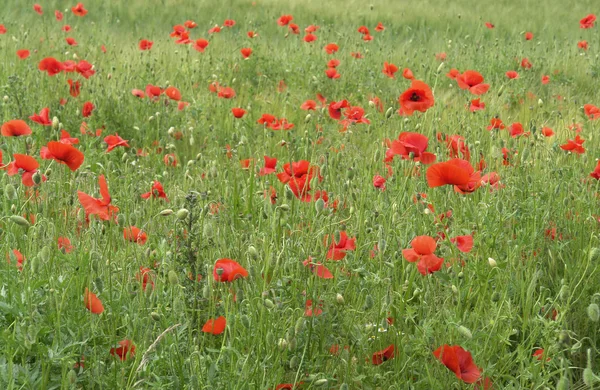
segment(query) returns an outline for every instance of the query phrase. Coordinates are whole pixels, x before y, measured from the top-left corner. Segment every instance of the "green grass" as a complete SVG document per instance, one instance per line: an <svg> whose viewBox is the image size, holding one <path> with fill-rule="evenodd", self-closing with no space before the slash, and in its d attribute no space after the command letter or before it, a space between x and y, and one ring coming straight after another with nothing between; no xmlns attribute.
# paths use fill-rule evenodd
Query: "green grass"
<svg viewBox="0 0 600 390"><path fill-rule="evenodd" d="M4 165L17 153L35 156L48 180L37 187L39 199L30 196L19 177L1 173L0 257L17 248L26 257L22 272L12 263L0 260L0 389L76 388L273 389L280 383L304 382L303 388L398 389L473 389L458 379L431 353L443 344L463 346L497 389L554 389L561 378L575 388L584 388L583 369L600 370L598 324L586 312L600 292L598 182L590 177L600 148L600 123L584 116L583 104L599 104L598 28L579 30L579 19L600 9L590 0L567 4L557 1L454 1L384 2L266 1L88 1L83 19L66 12L63 22L55 21L53 11L69 9L75 2L46 1L42 17L21 1L4 0L0 20L8 30L0 39L0 123L24 118L34 132L30 137L0 137ZM468 195L458 195L450 187L428 188L425 167L396 157L384 192L373 187L373 175L385 175L385 141L407 131L425 134L438 162L450 159L446 145L436 140L438 134L465 136L475 166L482 156L488 165L484 173L498 172L505 187L493 193L485 186ZM277 173L286 162L306 160L319 167L324 180L312 185L340 202L336 210L300 201L273 175L257 176L264 155L278 158ZM474 234L474 250L464 255L448 240L440 240L435 253L451 266L425 277L401 255L415 236L442 233L449 237ZM298 107L319 92L330 102L344 100L364 108L372 124L357 124L344 133L324 108L308 113ZM424 114L398 116L398 98L411 84L400 75L406 66L434 89L435 105ZM86 160L77 171L38 156L40 148L58 137L63 128L79 139ZM99 197L98 175L106 175L113 204L120 208L116 222L86 221L76 191ZM480 71L492 88L481 97L486 109L472 114L466 107L474 97L445 76L451 68ZM87 81L75 72L49 77L38 70L39 60L50 56L62 61L76 57L94 64L96 74ZM163 96L159 104L133 97L130 90L148 85L176 86L190 106L181 112ZM356 249L339 262L327 260L325 238L343 231L356 239ZM233 258L249 271L248 278L217 284L211 274L219 258ZM173 26L188 20L198 23L190 37L210 39L204 54L169 38ZM485 130L496 114L508 125L520 121L531 136L512 139L506 130ZM582 123L585 155L569 154L558 147L576 136L571 124ZM255 123L264 112L296 124L291 131L273 131ZM100 138L80 134L82 104L90 100L97 108L86 121L90 130L104 129ZM301 264L309 256L331 269L334 280L319 279ZM27 119L47 106L63 127L43 127ZM101 299L105 309L99 316L88 312L82 300L86 286ZM149 234L145 246L123 240L123 228L134 224ZM224 334L216 336L200 331L207 320L223 315L228 320ZM109 351L126 338L136 345L135 355L122 362ZM219 99L207 89L213 80L236 89L236 98ZM141 199L156 179L163 184L170 201ZM394 343L396 357L377 367L371 363L372 354ZM131 145L105 154L104 136L117 133ZM290 13L302 31L296 36L276 24L280 15ZM151 268L155 286L144 291L136 275L141 267ZM340 59L339 80L329 80L324 71L330 58ZM306 299L322 303L323 315L304 316ZM206 30L230 17L237 25L210 36ZM315 43L302 42L305 26L320 25ZM68 77L83 82L80 96L69 96ZM381 72L385 60L401 69L392 80ZM32 226L19 226L10 215L35 215ZM356 29L364 23L371 31L374 41L364 43ZM57 246L58 237L68 237L75 249L65 254ZM509 167L503 164L502 147L518 151ZM176 155L178 166L170 168L162 161L167 152ZM274 206L263 195L273 186L279 196ZM412 198L424 192L435 213ZM155 41L151 51L138 50L139 39ZM375 94L385 105L382 113L368 103ZM186 278L192 268L204 276L197 284ZM350 347L335 357L328 352L333 344ZM232 118L233 106L249 111L243 119ZM238 161L251 157L257 164L243 171ZM341 49L330 56L322 48L334 41ZM531 354L542 347L550 361L539 361ZM435 216L450 209L453 217L440 223ZM14 53L29 48L32 56L22 61ZM529 71L518 66L524 56L534 64ZM253 55L245 61L238 51L251 46ZM192 215L180 221L176 211L186 207ZM540 134L545 125L557 133L549 139ZM507 70L518 70L520 79L507 80ZM80 45L69 48L63 38L74 37ZM590 50L577 49L577 41L588 40ZM169 134L170 127L183 134L179 140ZM534 40L525 42L524 31L534 32ZM69 34L59 30L64 23L73 26ZM250 29L260 33L254 40L245 35ZM550 84L541 85L542 74L551 76ZM365 57L357 61L349 53L358 51ZM434 55L448 53L443 65ZM373 31L380 20L386 31ZM74 366L84 355L85 368ZM384 249L371 257L375 244ZM546 232L556 227L554 241ZM282 79L288 89L277 91ZM148 157L135 155L143 147Z"/></svg>

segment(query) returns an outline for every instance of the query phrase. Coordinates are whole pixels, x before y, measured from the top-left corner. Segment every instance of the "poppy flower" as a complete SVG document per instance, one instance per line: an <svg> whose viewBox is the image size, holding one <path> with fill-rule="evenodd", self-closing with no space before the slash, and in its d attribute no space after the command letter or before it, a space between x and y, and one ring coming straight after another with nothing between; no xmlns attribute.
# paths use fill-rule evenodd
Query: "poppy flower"
<svg viewBox="0 0 600 390"><path fill-rule="evenodd" d="M85 102L82 109L82 115L84 118L87 117L91 116L92 113L95 108L94 104L88 101L89 102Z"/></svg>
<svg viewBox="0 0 600 390"><path fill-rule="evenodd" d="M511 124L509 128L509 132L512 138L515 138L519 136L529 136L531 132L525 132L521 123L517 122L512 124Z"/></svg>
<svg viewBox="0 0 600 390"><path fill-rule="evenodd" d="M66 38L65 39L66 43L71 46L76 46L78 45L77 41L73 38L72 37L68 37Z"/></svg>
<svg viewBox="0 0 600 390"><path fill-rule="evenodd" d="M313 305L313 301L308 299L305 303L305 309L304 316L309 317L315 317L321 315L323 312L322 308L323 304L321 300L317 306Z"/></svg>
<svg viewBox="0 0 600 390"><path fill-rule="evenodd" d="M145 87L145 92L149 99L153 101L157 101L160 99L160 95L164 92L160 87L149 84ZM135 90L133 91L137 91L139 90Z"/></svg>
<svg viewBox="0 0 600 390"><path fill-rule="evenodd" d="M196 51L200 52L204 52L209 43L210 42L205 39L197 39L194 44L193 47Z"/></svg>
<svg viewBox="0 0 600 390"><path fill-rule="evenodd" d="M253 31L249 31L248 30L247 35L249 38L254 38L258 36L259 35L255 32Z"/></svg>
<svg viewBox="0 0 600 390"><path fill-rule="evenodd" d="M291 15L282 15L278 20L277 22L279 26L285 26L289 24L293 19L293 16Z"/></svg>
<svg viewBox="0 0 600 390"><path fill-rule="evenodd" d="M526 41L528 41L533 39L533 33L531 32L526 32L524 36Z"/></svg>
<svg viewBox="0 0 600 390"><path fill-rule="evenodd" d="M481 184L484 185L489 184L490 188L490 191L497 190L505 187L504 184L500 183L500 176L495 172L490 172L492 173L485 174L481 179Z"/></svg>
<svg viewBox="0 0 600 390"><path fill-rule="evenodd" d="M71 96L76 98L77 97L79 96L80 92L81 85L79 81L72 82L74 81L72 79L68 79L67 81L69 85L69 92Z"/></svg>
<svg viewBox="0 0 600 390"><path fill-rule="evenodd" d="M569 139L566 144L560 146L560 148L566 151L569 151L574 153L581 154L585 153L586 149L582 146L585 141L586 140L582 139L579 135L576 135L576 138L573 140Z"/></svg>
<svg viewBox="0 0 600 390"><path fill-rule="evenodd" d="M411 116L414 111L426 112L429 108L433 107L435 100L430 87L425 83L419 80L412 80L411 87L402 93L402 94L399 98L400 108L398 114Z"/></svg>
<svg viewBox="0 0 600 390"><path fill-rule="evenodd" d="M105 136L104 141L108 146L106 153L110 152L117 147L121 146L125 147L129 147L128 142L128 141L123 139L117 134L113 135Z"/></svg>
<svg viewBox="0 0 600 390"><path fill-rule="evenodd" d="M191 29L197 27L197 23L193 22L195 21L187 20L184 24L185 27Z"/></svg>
<svg viewBox="0 0 600 390"><path fill-rule="evenodd" d="M65 25L60 29L65 32L69 32L71 30L71 26L69 25Z"/></svg>
<svg viewBox="0 0 600 390"><path fill-rule="evenodd" d="M101 314L104 310L103 304L99 298L93 293L89 291L86 286L84 293L84 305L91 313L96 314Z"/></svg>
<svg viewBox="0 0 600 390"><path fill-rule="evenodd" d="M93 69L93 65L88 62L84 60L80 60L75 66L75 71L87 79L95 74L95 70Z"/></svg>
<svg viewBox="0 0 600 390"><path fill-rule="evenodd" d="M52 122L49 117L49 108L44 108L40 111L39 116L36 112L28 118L34 122L35 122L44 126L51 126Z"/></svg>
<svg viewBox="0 0 600 390"><path fill-rule="evenodd" d="M459 236L451 238L450 241L456 245L459 251L464 253L468 253L472 250L474 241L472 235L465 235L463 236Z"/></svg>
<svg viewBox="0 0 600 390"><path fill-rule="evenodd" d="M349 107L348 101L344 99L338 102L333 101L329 104L328 111L331 118L336 120L340 120L341 118L342 113L342 109L345 108Z"/></svg>
<svg viewBox="0 0 600 390"><path fill-rule="evenodd" d="M128 340L123 340L118 343L119 347L110 349L110 354L114 356L119 358L121 361L125 361L128 357L132 357L135 353L136 348L132 341Z"/></svg>
<svg viewBox="0 0 600 390"><path fill-rule="evenodd" d="M495 25L489 22L485 22L485 26L489 29L493 29L495 26Z"/></svg>
<svg viewBox="0 0 600 390"><path fill-rule="evenodd" d="M23 60L24 59L28 58L30 54L30 51L26 49L20 49L22 50L17 50L17 52L16 53L19 58Z"/></svg>
<svg viewBox="0 0 600 390"><path fill-rule="evenodd" d="M525 69L529 69L532 68L532 63L527 58L523 58L521 62L521 67Z"/></svg>
<svg viewBox="0 0 600 390"><path fill-rule="evenodd" d="M215 25L215 26L208 30L208 34L212 34L221 32L221 27L217 25Z"/></svg>
<svg viewBox="0 0 600 390"><path fill-rule="evenodd" d="M359 52L352 52L350 53L353 58L358 59L362 59L363 57L363 55Z"/></svg>
<svg viewBox="0 0 600 390"><path fill-rule="evenodd" d="M555 134L553 130L552 129L547 127L543 127L541 131L544 137L550 137L554 135Z"/></svg>
<svg viewBox="0 0 600 390"><path fill-rule="evenodd" d="M451 79L456 80L456 79L460 74L461 73L457 70L459 69L452 68L446 75L447 77Z"/></svg>
<svg viewBox="0 0 600 390"><path fill-rule="evenodd" d="M436 156L430 152L426 152L428 145L429 138L419 133L408 132L404 132L399 135L397 140L392 141L391 146L386 153L386 157L385 162L390 162L395 155L400 155L402 159L407 160L412 156L412 160L420 162L426 165L433 163L436 160Z"/></svg>
<svg viewBox="0 0 600 390"><path fill-rule="evenodd" d="M0 24L0 35L2 35L6 34L7 30L5 26L2 24Z"/></svg>
<svg viewBox="0 0 600 390"><path fill-rule="evenodd" d="M444 52L439 53L435 54L436 60L441 61L445 61L447 58L447 54Z"/></svg>
<svg viewBox="0 0 600 390"><path fill-rule="evenodd" d="M543 75L541 79L541 83L544 85L548 84L550 81L550 80L549 76L545 75Z"/></svg>
<svg viewBox="0 0 600 390"><path fill-rule="evenodd" d="M590 172L590 177L592 177L596 179L596 180L600 180L600 160L599 160L593 172L591 174Z"/></svg>
<svg viewBox="0 0 600 390"><path fill-rule="evenodd" d="M58 237L57 242L58 249L64 253L68 253L72 252L74 248L70 241L67 237Z"/></svg>
<svg viewBox="0 0 600 390"><path fill-rule="evenodd" d="M131 91L132 95L133 95L139 98L145 98L146 95L145 95L144 91L138 89L134 89Z"/></svg>
<svg viewBox="0 0 600 390"><path fill-rule="evenodd" d="M21 120L11 120L2 124L0 131L1 136L10 137L30 135L32 132L31 128L27 125L25 121Z"/></svg>
<svg viewBox="0 0 600 390"><path fill-rule="evenodd" d="M600 108L590 104L585 104L584 107L584 111L586 116L591 120L593 120L600 119Z"/></svg>
<svg viewBox="0 0 600 390"><path fill-rule="evenodd" d="M469 170L462 166L459 162L465 160L454 159L449 161L434 164L429 167L426 174L427 178L428 186L432 188L447 185L463 186L468 184L471 176Z"/></svg>
<svg viewBox="0 0 600 390"><path fill-rule="evenodd" d="M240 264L233 260L227 258L223 258L217 260L214 266L213 271L213 277L215 281L220 282L231 282L239 278L244 278L249 275L247 270L243 268Z"/></svg>
<svg viewBox="0 0 600 390"><path fill-rule="evenodd" d="M166 96L175 101L180 101L182 97L181 92L175 87L171 86L167 88L166 88L164 92Z"/></svg>
<svg viewBox="0 0 600 390"><path fill-rule="evenodd" d="M395 355L395 348L394 343L383 350L376 352L372 355L372 364L375 365L379 365L385 362L385 361L393 359Z"/></svg>
<svg viewBox="0 0 600 390"><path fill-rule="evenodd" d="M596 18L597 17L593 14L589 14L580 20L580 28L582 29L586 29L593 28L595 24Z"/></svg>
<svg viewBox="0 0 600 390"><path fill-rule="evenodd" d="M520 77L516 71L508 71L504 74L510 79L516 79Z"/></svg>
<svg viewBox="0 0 600 390"><path fill-rule="evenodd" d="M241 53L244 59L248 59L252 53L252 49L250 48L242 48L241 50L240 48L240 53Z"/></svg>
<svg viewBox="0 0 600 390"><path fill-rule="evenodd" d="M81 17L85 16L88 12L84 7L84 6L80 1L77 5L71 8L72 13L77 16Z"/></svg>
<svg viewBox="0 0 600 390"><path fill-rule="evenodd" d="M234 117L239 119L243 117L246 113L246 112L247 111L242 108L232 108L231 111Z"/></svg>
<svg viewBox="0 0 600 390"><path fill-rule="evenodd" d="M228 19L224 21L223 26L226 27L230 28L234 26L235 26L236 22L234 20Z"/></svg>
<svg viewBox="0 0 600 390"><path fill-rule="evenodd" d="M317 105L316 101L312 100L306 100L300 107L300 109L305 110L316 110Z"/></svg>
<svg viewBox="0 0 600 390"><path fill-rule="evenodd" d="M12 258L15 262L15 265L18 270L21 271L23 270L23 266L25 259L25 258L21 252L17 249L14 249L10 252L6 254L7 262L10 266Z"/></svg>
<svg viewBox="0 0 600 390"><path fill-rule="evenodd" d="M402 74L405 79L412 80L414 79L414 75L412 71L408 68L404 68L403 72Z"/></svg>
<svg viewBox="0 0 600 390"><path fill-rule="evenodd" d="M315 263L313 262L313 258L309 256L306 260L304 260L302 264L306 267L308 267L313 273L313 274L322 279L333 279L334 277L330 270L325 267L322 263Z"/></svg>
<svg viewBox="0 0 600 390"><path fill-rule="evenodd" d="M147 239L147 234L135 226L131 226L127 228L124 228L123 232L123 236L126 241L134 242L140 245L144 245L146 243Z"/></svg>
<svg viewBox="0 0 600 390"><path fill-rule="evenodd" d="M579 49L588 50L588 42L584 40L580 41L579 41L577 45Z"/></svg>
<svg viewBox="0 0 600 390"><path fill-rule="evenodd" d="M336 53L339 49L339 47L337 44L333 43L328 43L324 48L327 54L332 54Z"/></svg>
<svg viewBox="0 0 600 390"><path fill-rule="evenodd" d="M298 25L293 23L289 23L288 27L289 31L296 35L300 33L300 29Z"/></svg>
<svg viewBox="0 0 600 390"><path fill-rule="evenodd" d="M107 183L104 175L100 175L98 179L100 190L101 198L99 199L94 198L89 195L82 192L83 191L78 191L78 197L81 204L84 208L87 219L91 215L97 215L100 220L108 220L115 217L117 212L119 211L119 208L111 204L111 198L108 189Z"/></svg>
<svg viewBox="0 0 600 390"><path fill-rule="evenodd" d="M484 84L484 79L482 75L478 72L473 70L468 70L460 74L456 78L459 88L464 89L468 89L472 94L476 95L480 95L485 94L488 90L490 86L489 84Z"/></svg>
<svg viewBox="0 0 600 390"><path fill-rule="evenodd" d="M469 107L469 110L472 112L480 111L485 109L485 103L480 101L480 97L476 99L472 100Z"/></svg>
<svg viewBox="0 0 600 390"><path fill-rule="evenodd" d="M21 178L22 184L28 187L32 187L36 184L33 181L33 175L38 172L39 165L38 161L34 158L30 156L22 154L13 154L14 161L10 162L5 168L8 176L13 176L20 173L22 174ZM43 175L41 180L45 181L46 179Z"/></svg>
<svg viewBox="0 0 600 390"><path fill-rule="evenodd" d="M203 325L202 332L207 333L213 334L214 335L218 335L222 334L225 330L226 326L226 318L222 316L221 316L216 319L210 319Z"/></svg>
<svg viewBox="0 0 600 390"><path fill-rule="evenodd" d="M341 76L342 75L338 73L336 68L329 68L325 70L325 72L328 78L333 79L339 79Z"/></svg>
<svg viewBox="0 0 600 390"><path fill-rule="evenodd" d="M394 74L398 71L398 67L395 65L386 61L385 63L384 61L384 66L382 72L383 73L388 77L391 78L395 78Z"/></svg>
<svg viewBox="0 0 600 390"><path fill-rule="evenodd" d="M303 42L309 43L313 42L317 40L317 36L313 34L306 34L303 39L305 41Z"/></svg>
<svg viewBox="0 0 600 390"><path fill-rule="evenodd" d="M418 271L423 275L436 272L440 270L444 260L443 258L439 258L434 254L437 244L435 240L428 236L418 236L411 241L411 249L404 249L402 252L404 258L410 262L418 262L417 267Z"/></svg>
<svg viewBox="0 0 600 390"><path fill-rule="evenodd" d="M316 32L319 28L319 26L313 25L309 25L303 30L307 33L311 33Z"/></svg>
<svg viewBox="0 0 600 390"><path fill-rule="evenodd" d="M378 23L375 28L375 31L380 32L385 30L385 28L381 22L378 22Z"/></svg>
<svg viewBox="0 0 600 390"><path fill-rule="evenodd" d="M375 175L373 178L373 186L378 189L382 190L382 191L386 189L385 182L386 184L386 179L383 177L379 175Z"/></svg>
<svg viewBox="0 0 600 390"><path fill-rule="evenodd" d="M450 346L445 344L434 351L433 355L449 369L454 372L455 376L459 379L469 384L477 382L481 376L481 370L475 364L472 359L471 353L458 346Z"/></svg>
<svg viewBox="0 0 600 390"><path fill-rule="evenodd" d="M362 38L364 41L368 41L367 42L372 40L373 38L370 34L366 34L365 35L364 34Z"/></svg>
<svg viewBox="0 0 600 390"><path fill-rule="evenodd" d="M152 199L160 198L164 199L168 202L169 201L165 192L164 191L163 185L159 182L158 181L154 181L150 192L145 193L141 195L141 198L145 199L154 198Z"/></svg>
<svg viewBox="0 0 600 390"><path fill-rule="evenodd" d="M346 231L341 231L340 234L339 240L340 241L336 242L335 235L331 235L332 242L329 247L326 258L337 261L342 260L346 255L346 251L354 251L356 248L356 238L348 238Z"/></svg>
<svg viewBox="0 0 600 390"><path fill-rule="evenodd" d="M265 163L264 167L260 169L259 174L259 176L264 176L275 172L276 170L277 159L266 156L264 156L264 163Z"/></svg>
<svg viewBox="0 0 600 390"><path fill-rule="evenodd" d="M142 283L142 288L145 292L148 285L149 283L153 289L155 285L154 283L152 270L150 268L144 267L140 267L138 272L136 274L136 280L141 281Z"/></svg>
<svg viewBox="0 0 600 390"><path fill-rule="evenodd" d="M235 97L236 95L235 91L233 88L229 87L220 87L218 91L217 95L219 98L230 99Z"/></svg>
<svg viewBox="0 0 600 390"><path fill-rule="evenodd" d="M42 147L40 152L42 159L52 159L68 166L71 171L76 171L82 164L84 160L84 154L70 144L56 141L51 141L44 147Z"/></svg>
<svg viewBox="0 0 600 390"><path fill-rule="evenodd" d="M43 13L43 11L41 5L37 4L34 4L33 8L35 12L39 14L40 15L44 14Z"/></svg>
<svg viewBox="0 0 600 390"><path fill-rule="evenodd" d="M153 45L153 41L145 40L147 39L141 39L139 43L139 49L143 51L149 50L151 49Z"/></svg>
<svg viewBox="0 0 600 390"><path fill-rule="evenodd" d="M169 154L165 154L164 158L163 156L163 161L167 166L176 167L178 163L178 161L175 155L176 154L171 153Z"/></svg>

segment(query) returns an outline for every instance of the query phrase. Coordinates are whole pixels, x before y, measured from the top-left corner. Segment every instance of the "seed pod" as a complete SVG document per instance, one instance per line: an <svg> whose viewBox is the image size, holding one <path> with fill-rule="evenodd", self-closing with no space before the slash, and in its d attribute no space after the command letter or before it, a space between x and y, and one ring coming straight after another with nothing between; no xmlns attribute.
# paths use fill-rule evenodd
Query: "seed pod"
<svg viewBox="0 0 600 390"><path fill-rule="evenodd" d="M290 210L290 206L287 204L282 204L279 208L280 210L286 212Z"/></svg>
<svg viewBox="0 0 600 390"><path fill-rule="evenodd" d="M590 367L587 367L583 372L583 380L586 386L590 387L595 384L598 380L598 378Z"/></svg>
<svg viewBox="0 0 600 390"><path fill-rule="evenodd" d="M250 320L248 316L246 315L242 315L241 318L242 325L247 328L251 327L250 326Z"/></svg>
<svg viewBox="0 0 600 390"><path fill-rule="evenodd" d="M297 321L294 328L295 332L296 336L297 335L303 331L305 326L305 319L302 317L300 317Z"/></svg>

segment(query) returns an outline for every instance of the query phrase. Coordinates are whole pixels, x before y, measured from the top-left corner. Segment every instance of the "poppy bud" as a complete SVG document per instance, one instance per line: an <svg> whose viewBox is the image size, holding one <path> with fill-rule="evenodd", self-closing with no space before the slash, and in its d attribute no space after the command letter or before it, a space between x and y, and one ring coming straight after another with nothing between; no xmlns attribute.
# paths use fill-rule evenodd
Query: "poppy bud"
<svg viewBox="0 0 600 390"><path fill-rule="evenodd" d="M394 112L393 107L389 107L385 114L386 119L390 119L392 117L393 113Z"/></svg>
<svg viewBox="0 0 600 390"><path fill-rule="evenodd" d="M317 387L319 387L324 386L328 384L328 380L324 378L322 379L320 379L314 382L314 386Z"/></svg>
<svg viewBox="0 0 600 390"><path fill-rule="evenodd" d="M300 361L301 360L297 357L299 356L293 356L290 361L289 365L290 369L295 370L299 367Z"/></svg>
<svg viewBox="0 0 600 390"><path fill-rule="evenodd" d="M52 129L55 130L58 128L60 123L59 120L55 115L52 120Z"/></svg>
<svg viewBox="0 0 600 390"><path fill-rule="evenodd" d="M473 337L471 331L467 328L463 326L459 326L457 330L458 330L459 334L460 334L466 338L470 339Z"/></svg>
<svg viewBox="0 0 600 390"><path fill-rule="evenodd" d="M203 237L206 239L211 239L213 236L214 229L212 224L210 223L206 223L205 225L204 223L202 234L203 232Z"/></svg>
<svg viewBox="0 0 600 390"><path fill-rule="evenodd" d="M312 117L310 113L308 114L307 114L305 118L304 123L309 123Z"/></svg>
<svg viewBox="0 0 600 390"><path fill-rule="evenodd" d="M458 288L454 285L452 285L451 288L454 294L458 294L459 292Z"/></svg>
<svg viewBox="0 0 600 390"><path fill-rule="evenodd" d="M117 217L117 224L120 226L125 226L126 221L125 216L126 215L120 214Z"/></svg>
<svg viewBox="0 0 600 390"><path fill-rule="evenodd" d="M3 100L4 102L8 102L9 98L9 97L5 95L3 98Z"/></svg>
<svg viewBox="0 0 600 390"><path fill-rule="evenodd" d="M569 388L569 381L567 377L561 377L557 383L556 388L556 390L568 390Z"/></svg>
<svg viewBox="0 0 600 390"><path fill-rule="evenodd" d="M317 213L321 213L324 210L325 204L324 200L321 198L319 198L315 203L315 209Z"/></svg>
<svg viewBox="0 0 600 390"><path fill-rule="evenodd" d="M588 254L588 258L590 262L594 262L598 260L600 257L600 249L598 248L591 248Z"/></svg>
<svg viewBox="0 0 600 390"><path fill-rule="evenodd" d="M600 318L600 310L599 306L595 303L591 303L587 308L587 313L591 321L596 322L598 322Z"/></svg>
<svg viewBox="0 0 600 390"><path fill-rule="evenodd" d="M161 318L159 313L155 312L151 312L150 315L153 320L159 322Z"/></svg>
<svg viewBox="0 0 600 390"><path fill-rule="evenodd" d="M257 249L254 246L250 245L248 248L248 254L252 259L256 260L260 257L259 256Z"/></svg>
<svg viewBox="0 0 600 390"><path fill-rule="evenodd" d="M268 332L267 335L266 340L268 345L273 345L275 341L274 338L275 338L272 332Z"/></svg>
<svg viewBox="0 0 600 390"><path fill-rule="evenodd" d="M386 248L387 244L386 240L382 238L378 240L378 248L380 252L384 252Z"/></svg>
<svg viewBox="0 0 600 390"><path fill-rule="evenodd" d="M33 182L36 186L41 184L42 180L42 177L38 170L32 176L32 180Z"/></svg>
<svg viewBox="0 0 600 390"><path fill-rule="evenodd" d="M34 256L29 262L31 270L34 274L38 272L39 268L39 261L38 256Z"/></svg>
<svg viewBox="0 0 600 390"><path fill-rule="evenodd" d="M170 127L168 130L168 132L167 132L169 136L173 137L174 133L175 133L175 129L174 127Z"/></svg>
<svg viewBox="0 0 600 390"><path fill-rule="evenodd" d="M436 71L438 73L440 73L442 70L444 66L445 62L441 62Z"/></svg>
<svg viewBox="0 0 600 390"><path fill-rule="evenodd" d="M286 349L287 347L287 340L283 339L285 338L280 338L278 341L278 347L282 350Z"/></svg>
<svg viewBox="0 0 600 390"><path fill-rule="evenodd" d="M462 272L463 271L459 272L457 276L458 276L458 277L461 281L464 277L464 273Z"/></svg>
<svg viewBox="0 0 600 390"><path fill-rule="evenodd" d="M18 195L16 190L14 186L10 184L8 184L5 186L4 193L5 195L8 200L13 200L17 199Z"/></svg>
<svg viewBox="0 0 600 390"><path fill-rule="evenodd" d="M490 267L495 268L493 267L497 267L497 263L494 259L490 257L489 259L488 257L488 262L490 266Z"/></svg>
<svg viewBox="0 0 600 390"><path fill-rule="evenodd" d="M241 317L241 321L243 326L249 328L250 326L250 320L248 316L246 315L242 315Z"/></svg>
<svg viewBox="0 0 600 390"><path fill-rule="evenodd" d="M367 295L365 301L363 309L366 310L368 310L372 308L374 304L374 301L372 296L371 295Z"/></svg>
<svg viewBox="0 0 600 390"><path fill-rule="evenodd" d="M211 289L210 288L208 284L204 286L202 291L202 295L204 299L208 299L210 296Z"/></svg>
<svg viewBox="0 0 600 390"><path fill-rule="evenodd" d="M159 214L162 216L168 216L172 215L174 211L171 209L164 209L166 210L162 210Z"/></svg>
<svg viewBox="0 0 600 390"><path fill-rule="evenodd" d="M339 390L348 390L349 388L347 384L345 383L344 383L340 386Z"/></svg>
<svg viewBox="0 0 600 390"><path fill-rule="evenodd" d="M184 220L188 217L189 213L189 212L187 209L183 208L179 210L178 210L176 214L176 215L179 220Z"/></svg>
<svg viewBox="0 0 600 390"><path fill-rule="evenodd" d="M27 137L26 140L25 139L27 145L32 145L33 141L32 137Z"/></svg>
<svg viewBox="0 0 600 390"><path fill-rule="evenodd" d="M39 256L45 262L47 262L50 258L50 251L49 247L45 246L41 249Z"/></svg>
<svg viewBox="0 0 600 390"><path fill-rule="evenodd" d="M583 372L583 380L585 384L589 387L596 383L599 379L593 372L593 370L589 367L587 367Z"/></svg>
<svg viewBox="0 0 600 390"><path fill-rule="evenodd" d="M77 379L77 374L74 369L70 369L68 373L68 379L69 383L74 384L76 383Z"/></svg>
<svg viewBox="0 0 600 390"><path fill-rule="evenodd" d="M290 206L287 204L283 204L278 207L278 208L282 211L286 212L290 210Z"/></svg>
<svg viewBox="0 0 600 390"><path fill-rule="evenodd" d="M11 217L10 215L10 220L14 223L20 226L28 228L29 226L30 228L30 223L24 218L20 216L16 215L12 215Z"/></svg>
<svg viewBox="0 0 600 390"><path fill-rule="evenodd" d="M264 304L267 309L273 309L275 306L275 304L269 299L264 299Z"/></svg>
<svg viewBox="0 0 600 390"><path fill-rule="evenodd" d="M168 273L168 280L171 285L177 285L179 282L177 273L173 270L170 270Z"/></svg>
<svg viewBox="0 0 600 390"><path fill-rule="evenodd" d="M339 305L344 305L345 303L345 301L343 295L339 293L337 293L336 296L336 303Z"/></svg>

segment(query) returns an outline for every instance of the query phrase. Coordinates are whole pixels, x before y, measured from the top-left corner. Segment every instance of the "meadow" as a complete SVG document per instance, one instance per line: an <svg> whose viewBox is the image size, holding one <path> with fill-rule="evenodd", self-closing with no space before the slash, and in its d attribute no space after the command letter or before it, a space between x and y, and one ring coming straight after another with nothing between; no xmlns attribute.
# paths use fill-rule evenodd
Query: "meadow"
<svg viewBox="0 0 600 390"><path fill-rule="evenodd" d="M600 163L599 26L597 1L411 1L223 0L39 1L3 0L0 10L0 288L0 389L600 389Z"/></svg>

